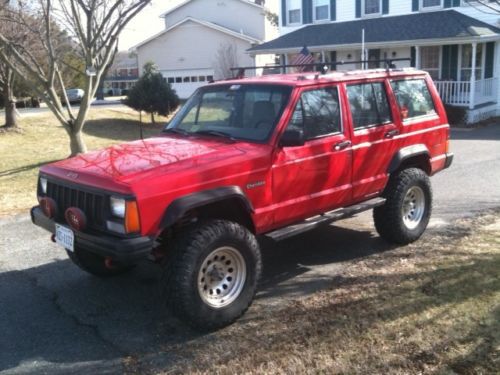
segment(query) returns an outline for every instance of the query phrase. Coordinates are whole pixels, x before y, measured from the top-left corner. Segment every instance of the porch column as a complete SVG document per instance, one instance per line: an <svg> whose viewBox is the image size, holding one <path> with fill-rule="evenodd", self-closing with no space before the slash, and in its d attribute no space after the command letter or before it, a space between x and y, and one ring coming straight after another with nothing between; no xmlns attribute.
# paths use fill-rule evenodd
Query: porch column
<svg viewBox="0 0 500 375"><path fill-rule="evenodd" d="M476 75L475 77L476 64L477 44L477 43L472 43L472 62L471 67L470 90L470 96L469 101L470 99L469 108L471 111L474 107L475 97Z"/></svg>
<svg viewBox="0 0 500 375"><path fill-rule="evenodd" d="M415 67L416 69L420 69L420 46L415 46Z"/></svg>

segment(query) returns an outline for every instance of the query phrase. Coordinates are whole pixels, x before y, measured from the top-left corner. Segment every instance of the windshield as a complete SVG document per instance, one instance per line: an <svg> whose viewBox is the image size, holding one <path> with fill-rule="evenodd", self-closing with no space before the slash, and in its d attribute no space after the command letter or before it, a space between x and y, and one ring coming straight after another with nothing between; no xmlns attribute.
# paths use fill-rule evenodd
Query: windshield
<svg viewBox="0 0 500 375"><path fill-rule="evenodd" d="M288 101L292 87L277 85L258 85L244 84L242 85L226 85L208 86L197 91L186 103L165 130L189 135L196 134L204 134L258 142L267 140L272 133Z"/></svg>

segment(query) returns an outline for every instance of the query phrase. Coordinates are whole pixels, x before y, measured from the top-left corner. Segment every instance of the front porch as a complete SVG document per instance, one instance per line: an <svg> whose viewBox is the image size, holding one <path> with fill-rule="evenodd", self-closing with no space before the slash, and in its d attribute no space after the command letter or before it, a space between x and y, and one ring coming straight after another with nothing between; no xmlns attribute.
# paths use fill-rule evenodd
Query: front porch
<svg viewBox="0 0 500 375"><path fill-rule="evenodd" d="M469 81L458 81L440 80L434 82L440 94L443 103L451 105L467 107L471 109L490 103L496 103L498 99L498 77L490 78L476 80L475 82Z"/></svg>
<svg viewBox="0 0 500 375"><path fill-rule="evenodd" d="M401 68L412 66L430 73L444 102L450 105L462 107L467 110L469 120L476 117L469 114L481 112L481 115L500 115L500 29L496 26L466 15L455 10L445 10L432 12L422 12L402 15L311 25L295 30L276 39L251 48L249 52L256 55L272 53L279 56L282 63L290 63L301 50L306 46L317 62L326 63L336 61L382 60L394 58L411 58L411 62L398 62L396 67ZM337 66L338 70L363 69L362 65ZM374 62L365 65L369 68L382 67Z"/></svg>

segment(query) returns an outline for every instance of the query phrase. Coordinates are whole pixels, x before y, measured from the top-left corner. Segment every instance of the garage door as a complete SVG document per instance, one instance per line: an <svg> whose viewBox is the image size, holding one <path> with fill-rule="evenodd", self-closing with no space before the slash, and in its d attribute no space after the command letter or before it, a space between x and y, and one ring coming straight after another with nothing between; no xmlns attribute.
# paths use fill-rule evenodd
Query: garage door
<svg viewBox="0 0 500 375"><path fill-rule="evenodd" d="M170 83L171 87L176 90L178 96L182 99L186 99L198 88L205 85L214 79L214 73L212 69L199 69L195 70L182 70L162 71L162 73L168 83Z"/></svg>

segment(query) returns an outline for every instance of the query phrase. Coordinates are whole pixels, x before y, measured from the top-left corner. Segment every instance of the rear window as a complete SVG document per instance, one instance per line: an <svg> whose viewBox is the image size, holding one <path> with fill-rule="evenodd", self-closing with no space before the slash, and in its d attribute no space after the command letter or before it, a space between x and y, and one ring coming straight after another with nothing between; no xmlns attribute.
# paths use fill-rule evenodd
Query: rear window
<svg viewBox="0 0 500 375"><path fill-rule="evenodd" d="M414 79L410 80L400 80L391 82L392 88L396 98L403 121L424 116L432 116L436 115L435 106L427 85L424 79Z"/></svg>

